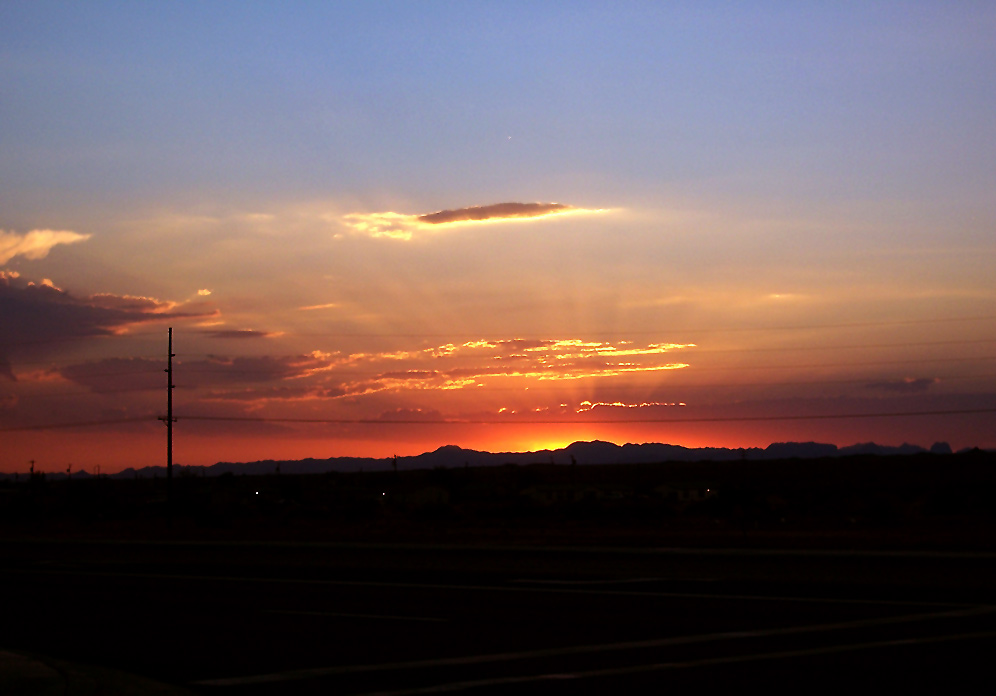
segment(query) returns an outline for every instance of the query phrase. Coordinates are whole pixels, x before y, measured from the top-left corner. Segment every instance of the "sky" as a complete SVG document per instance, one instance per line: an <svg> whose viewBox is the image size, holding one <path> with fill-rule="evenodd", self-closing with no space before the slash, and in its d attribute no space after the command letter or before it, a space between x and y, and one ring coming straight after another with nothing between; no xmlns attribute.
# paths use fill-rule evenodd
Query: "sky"
<svg viewBox="0 0 996 696"><path fill-rule="evenodd" d="M0 2L0 471L111 471L166 463L168 333L173 340L173 463L180 465L311 457L415 455L448 444L494 451L533 451L591 439L742 448L794 441L996 447L996 5L990 2L168 2Z"/></svg>

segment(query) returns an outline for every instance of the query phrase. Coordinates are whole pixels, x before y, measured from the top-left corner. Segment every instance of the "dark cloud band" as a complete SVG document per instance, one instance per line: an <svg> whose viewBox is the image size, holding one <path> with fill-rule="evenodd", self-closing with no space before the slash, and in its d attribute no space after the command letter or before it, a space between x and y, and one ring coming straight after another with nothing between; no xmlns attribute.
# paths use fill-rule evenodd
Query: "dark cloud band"
<svg viewBox="0 0 996 696"><path fill-rule="evenodd" d="M276 333L251 329L242 329L238 330L223 330L204 332L208 336L219 339L247 339L270 338L280 335Z"/></svg>
<svg viewBox="0 0 996 696"><path fill-rule="evenodd" d="M26 282L14 277L0 275L0 315L3 319L3 329L0 333L0 375L14 380L10 358L29 354L36 357L54 346L70 341L100 336L109 336L130 326L143 324L213 316L216 310L204 307L186 307L187 311L179 311L173 303L147 298L103 294L86 297L77 297L50 284Z"/></svg>
<svg viewBox="0 0 996 696"><path fill-rule="evenodd" d="M465 221L481 221L495 219L534 217L560 212L566 212L572 209L569 205L555 203L529 203L508 202L484 206L475 206L450 210L444 210L418 216L420 222L432 224L442 224Z"/></svg>

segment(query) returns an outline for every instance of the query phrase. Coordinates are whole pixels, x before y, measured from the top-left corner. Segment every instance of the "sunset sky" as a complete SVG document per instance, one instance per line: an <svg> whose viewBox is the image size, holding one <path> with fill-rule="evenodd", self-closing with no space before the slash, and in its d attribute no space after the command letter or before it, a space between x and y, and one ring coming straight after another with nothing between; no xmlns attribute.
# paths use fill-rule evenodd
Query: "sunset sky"
<svg viewBox="0 0 996 696"><path fill-rule="evenodd" d="M174 462L183 466L275 458L413 455L448 444L495 451L540 450L588 439L747 448L787 440L996 447L996 4L989 2L330 2L0 2L0 471L117 470L165 463L167 329L174 328Z"/></svg>

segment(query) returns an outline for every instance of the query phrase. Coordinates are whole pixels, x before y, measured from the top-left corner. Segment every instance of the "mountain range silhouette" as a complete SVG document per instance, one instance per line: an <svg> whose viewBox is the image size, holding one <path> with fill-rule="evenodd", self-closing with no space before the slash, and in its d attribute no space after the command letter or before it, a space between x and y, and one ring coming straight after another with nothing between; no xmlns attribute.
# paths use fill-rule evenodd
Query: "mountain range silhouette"
<svg viewBox="0 0 996 696"><path fill-rule="evenodd" d="M570 465L645 464L650 463L712 461L752 461L831 458L857 455L892 456L926 454L945 455L953 452L946 442L938 442L928 448L906 443L899 446L884 446L871 442L842 447L818 442L794 442L774 443L765 448L692 448L660 443L626 444L622 445L597 440L575 442L561 449L526 452L486 452L449 445L414 456L398 456L396 460L398 470L542 464ZM367 472L392 470L396 458L331 457L326 459L309 458L298 460L263 460L251 462L222 462L209 466L176 466L182 475L217 476L228 473L237 475L294 474L313 474L331 472ZM166 476L165 466L153 466L139 469L129 468L109 476L113 478L149 478ZM91 475L83 471L74 473L72 478L86 478Z"/></svg>

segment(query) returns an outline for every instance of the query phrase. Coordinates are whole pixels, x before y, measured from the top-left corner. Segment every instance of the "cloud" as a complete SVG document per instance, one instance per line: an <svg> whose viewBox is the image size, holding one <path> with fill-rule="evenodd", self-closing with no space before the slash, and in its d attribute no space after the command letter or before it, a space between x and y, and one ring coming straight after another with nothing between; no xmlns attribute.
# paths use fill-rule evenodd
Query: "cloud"
<svg viewBox="0 0 996 696"><path fill-rule="evenodd" d="M87 301L92 306L106 309L147 314L160 314L168 312L176 307L177 303L169 301L163 301L150 297L126 295L115 295L103 293L90 296ZM49 281L47 284L53 287Z"/></svg>
<svg viewBox="0 0 996 696"><path fill-rule="evenodd" d="M203 401L212 402L232 402L253 408L257 408L272 402L297 402L319 400L334 399L346 394L342 388L334 386L292 386L266 387L254 386L250 388L222 390L213 390L203 397Z"/></svg>
<svg viewBox="0 0 996 696"><path fill-rule="evenodd" d="M167 381L164 371L165 360L154 360L142 358L110 358L92 362L70 365L59 369L58 374L64 378L77 384L84 386L97 393L150 390L165 390Z"/></svg>
<svg viewBox="0 0 996 696"><path fill-rule="evenodd" d="M192 386L200 385L267 382L301 378L327 370L330 361L322 357L311 355L296 355L292 356L244 356L238 357L210 356L205 360L180 363L176 369L177 379L184 375L188 375L188 381Z"/></svg>
<svg viewBox="0 0 996 696"><path fill-rule="evenodd" d="M535 220L556 215L597 213L603 210L577 208L562 203L531 203L508 202L496 204L451 209L416 215L410 215L393 212L355 213L344 216L343 220L355 233L376 238L411 240L416 234L437 232L441 229L462 224Z"/></svg>
<svg viewBox="0 0 996 696"><path fill-rule="evenodd" d="M210 316L217 313L212 308L187 306L185 311L177 311L176 303L158 300L154 298L100 294L87 297L77 297L55 286L47 280L40 283L26 282L10 274L2 273L0 277L0 314L4 319L4 329L0 334L0 374L13 378L10 363L10 356L29 353L35 356L58 344L90 337L113 335L124 331L131 326L150 322Z"/></svg>
<svg viewBox="0 0 996 696"><path fill-rule="evenodd" d="M557 203L523 203L509 202L483 206L474 206L451 210L444 210L418 216L418 221L433 224L444 224L458 222L518 218L529 218L545 216L558 213L566 213L572 210L571 206Z"/></svg>
<svg viewBox="0 0 996 696"><path fill-rule="evenodd" d="M245 339L268 338L276 337L282 335L282 332L269 332L250 329L241 329L239 330L221 330L206 332L204 334L211 337L219 339Z"/></svg>
<svg viewBox="0 0 996 696"><path fill-rule="evenodd" d="M69 244L84 241L90 238L90 234L80 234L75 232L63 230L49 230L33 230L22 235L12 232L6 232L0 229L0 264L5 264L16 256L22 256L28 259L36 260L44 258L55 245L62 244Z"/></svg>
<svg viewBox="0 0 996 696"><path fill-rule="evenodd" d="M196 361L174 360L173 383L187 390L199 388L229 387L233 385L252 385L245 390L225 393L223 397L213 393L209 398L213 400L256 400L318 398L315 394L319 394L324 398L341 395L343 390L324 385L303 384L299 386L261 387L263 383L296 380L324 370L329 364L327 359L310 355L233 357L213 356ZM165 389L166 381L164 374L165 360L142 358L110 358L65 366L52 373L96 392Z"/></svg>
<svg viewBox="0 0 996 696"><path fill-rule="evenodd" d="M443 414L439 411L434 409L412 408L399 408L388 411L382 412L376 420L394 422L437 422L445 420Z"/></svg>
<svg viewBox="0 0 996 696"><path fill-rule="evenodd" d="M922 393L926 391L933 385L940 381L938 378L912 378L908 377L900 380L887 380L870 383L865 386L869 389L879 390L897 393Z"/></svg>
<svg viewBox="0 0 996 696"><path fill-rule="evenodd" d="M206 399L251 402L332 399L389 393L435 391L440 392L507 384L509 380L572 381L684 369L688 363L673 361L667 353L692 346L684 344L647 344L640 346L627 342L587 342L576 340L505 339L468 341L461 344L445 344L416 350L352 354L320 353L292 356L210 357L206 360L185 361L176 366L176 380L185 379L190 386L223 387L223 391L213 390ZM296 381L295 387L270 388L265 383Z"/></svg>
<svg viewBox="0 0 996 696"><path fill-rule="evenodd" d="M575 411L578 414L600 410L619 413L634 410L653 410L679 408L687 405L683 402L644 402L633 404L629 403L617 402L608 403L604 402L593 402L585 400L581 402Z"/></svg>
<svg viewBox="0 0 996 696"><path fill-rule="evenodd" d="M429 347L418 351L352 354L340 359L332 372L341 367L355 367L382 362L403 363L401 368L377 373L368 378L345 383L346 391L352 395L386 392L430 390L448 390L487 386L501 380L567 381L684 369L689 365L685 362L675 362L664 356L671 351L693 348L694 344L654 343L638 346L628 342L588 342L575 339L507 339L490 341L481 340Z"/></svg>
<svg viewBox="0 0 996 696"><path fill-rule="evenodd" d="M660 355L677 350L695 348L695 343L650 343L640 347L626 341L615 343L604 341L584 341L576 339L513 339L467 341L461 344L448 343L415 351L399 351L380 353L358 353L350 355L342 361L348 363L389 360L404 360L472 356L476 358L484 357L491 361L514 360L529 360L541 364L565 364L566 360L603 359L624 357L631 358Z"/></svg>

